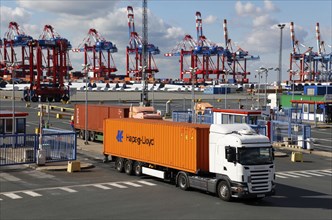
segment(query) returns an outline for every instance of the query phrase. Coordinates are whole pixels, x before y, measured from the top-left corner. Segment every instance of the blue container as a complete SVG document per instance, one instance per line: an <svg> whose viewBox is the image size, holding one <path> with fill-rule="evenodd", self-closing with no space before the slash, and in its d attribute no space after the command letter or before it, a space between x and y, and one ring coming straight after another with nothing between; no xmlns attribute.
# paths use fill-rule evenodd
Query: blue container
<svg viewBox="0 0 332 220"><path fill-rule="evenodd" d="M331 85L327 86L321 85L309 85L311 86L307 85L309 86L304 86L304 95L308 95L315 96L319 95L332 94L332 87Z"/></svg>

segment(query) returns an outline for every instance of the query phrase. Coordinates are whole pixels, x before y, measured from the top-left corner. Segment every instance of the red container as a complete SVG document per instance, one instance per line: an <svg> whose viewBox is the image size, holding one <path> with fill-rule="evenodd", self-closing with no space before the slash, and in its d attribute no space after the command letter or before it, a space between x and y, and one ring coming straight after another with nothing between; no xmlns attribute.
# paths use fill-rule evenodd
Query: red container
<svg viewBox="0 0 332 220"><path fill-rule="evenodd" d="M93 105L89 104L88 107L88 121L87 128L89 131L102 132L103 132L103 120L109 118L128 118L129 116L130 106L112 105L99 105L97 104ZM85 128L85 104L76 104L74 110L74 125L75 129L80 129L84 130Z"/></svg>
<svg viewBox="0 0 332 220"><path fill-rule="evenodd" d="M189 172L194 173L198 171L209 171L209 125L195 124L155 120L125 119L108 119L104 121L104 154L133 160L166 167Z"/></svg>

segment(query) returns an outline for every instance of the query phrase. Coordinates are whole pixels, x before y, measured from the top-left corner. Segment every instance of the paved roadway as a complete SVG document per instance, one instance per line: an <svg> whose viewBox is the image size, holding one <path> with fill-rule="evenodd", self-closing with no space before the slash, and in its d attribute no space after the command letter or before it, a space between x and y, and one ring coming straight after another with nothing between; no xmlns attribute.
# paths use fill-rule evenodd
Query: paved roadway
<svg viewBox="0 0 332 220"><path fill-rule="evenodd" d="M95 165L94 168L75 173L68 173L64 171L41 171L22 166L2 167L0 174L0 219L332 219L332 198L331 179L332 175L331 158L317 156L310 154L304 154L304 162L293 163L289 156L276 158L277 194L260 202L248 200L237 200L233 202L224 202L215 196L204 192L193 190L187 192L182 191L171 184L154 178L129 176L115 171L113 163L103 164L101 155L95 154L84 154L87 152L79 151L79 160L89 162Z"/></svg>

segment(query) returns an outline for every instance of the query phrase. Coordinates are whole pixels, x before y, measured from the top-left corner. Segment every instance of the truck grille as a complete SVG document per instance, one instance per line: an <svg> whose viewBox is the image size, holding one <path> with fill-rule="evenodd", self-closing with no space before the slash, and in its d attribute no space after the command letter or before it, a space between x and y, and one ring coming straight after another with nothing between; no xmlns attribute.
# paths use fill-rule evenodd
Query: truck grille
<svg viewBox="0 0 332 220"><path fill-rule="evenodd" d="M250 176L251 180L249 184L249 191L253 193L257 193L270 191L271 189L271 182L269 179L269 170L251 170L250 172Z"/></svg>

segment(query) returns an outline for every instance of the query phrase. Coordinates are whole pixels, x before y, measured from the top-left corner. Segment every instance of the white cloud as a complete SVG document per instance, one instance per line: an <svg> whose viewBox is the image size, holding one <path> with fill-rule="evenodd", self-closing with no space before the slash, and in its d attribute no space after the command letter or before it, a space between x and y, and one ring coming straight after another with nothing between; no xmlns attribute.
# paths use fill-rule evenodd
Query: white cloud
<svg viewBox="0 0 332 220"><path fill-rule="evenodd" d="M16 23L21 23L26 22L28 21L31 15L26 9L18 7L14 8L7 7L5 6L1 6L0 9L1 14L0 18L2 29L4 25L5 26L8 27L9 22L14 21L18 22Z"/></svg>
<svg viewBox="0 0 332 220"><path fill-rule="evenodd" d="M100 12L110 10L119 2L118 0L106 1L99 0L89 1L71 0L65 1L43 0L37 1L39 0L33 1L21 0L17 1L18 5L25 8L58 14L58 13L63 14L88 17L100 16Z"/></svg>
<svg viewBox="0 0 332 220"><path fill-rule="evenodd" d="M182 28L176 27L170 27L166 29L166 36L164 36L168 39L173 38L173 39L175 38L179 38L184 37L185 34Z"/></svg>
<svg viewBox="0 0 332 220"><path fill-rule="evenodd" d="M264 8L259 7L250 2L244 3L243 3L240 1L236 2L235 7L235 8L237 15L242 16L254 16L254 17L273 12L275 12L279 11L278 7L275 6L272 1L268 0L265 0L264 3Z"/></svg>
<svg viewBox="0 0 332 220"><path fill-rule="evenodd" d="M269 12L275 12L279 11L279 8L275 5L271 2L273 1L267 0L265 0L264 3L264 8Z"/></svg>
<svg viewBox="0 0 332 220"><path fill-rule="evenodd" d="M243 3L241 1L237 1L235 5L235 8L237 15L241 16L245 16L259 14L261 12L261 8L257 7L253 4L251 2Z"/></svg>
<svg viewBox="0 0 332 220"><path fill-rule="evenodd" d="M218 18L217 17L213 15L210 15L204 19L203 22L207 24L212 24L216 22Z"/></svg>
<svg viewBox="0 0 332 220"><path fill-rule="evenodd" d="M270 26L277 23L277 21L276 20L271 18L269 15L265 14L265 15L258 16L253 19L253 26L255 27Z"/></svg>

